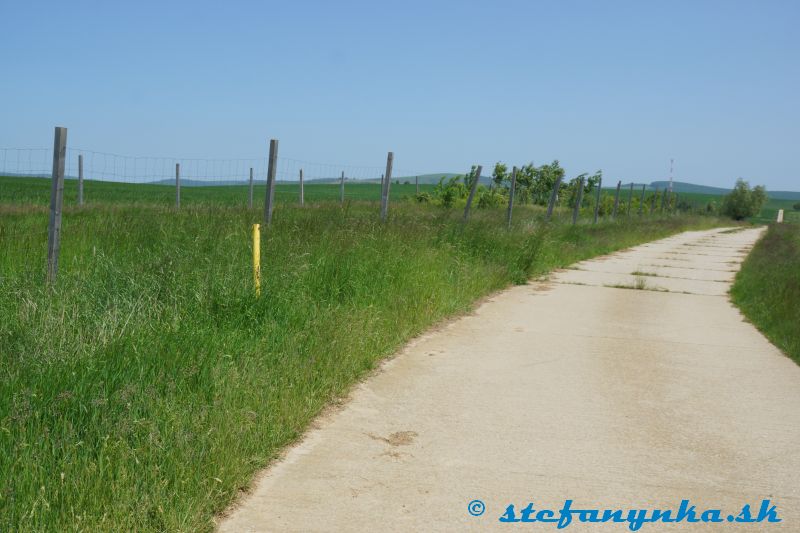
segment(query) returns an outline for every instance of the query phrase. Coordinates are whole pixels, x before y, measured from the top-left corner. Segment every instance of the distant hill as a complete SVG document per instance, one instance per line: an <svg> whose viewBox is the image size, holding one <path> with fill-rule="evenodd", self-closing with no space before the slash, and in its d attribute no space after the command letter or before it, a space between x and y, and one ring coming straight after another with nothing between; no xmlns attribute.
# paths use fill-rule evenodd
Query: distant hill
<svg viewBox="0 0 800 533"><path fill-rule="evenodd" d="M729 193L732 189L701 185L684 182L673 181L673 191L677 193L693 193L715 195L723 196ZM788 191L772 191L768 189L767 194L771 199L794 200L800 200L800 192ZM654 181L649 186L650 189L655 189L657 186L661 191L669 185L669 181Z"/></svg>
<svg viewBox="0 0 800 533"><path fill-rule="evenodd" d="M437 173L422 174L418 176L419 180L419 184L438 184L442 177L449 179L455 176L464 176L461 174L447 172ZM417 176L404 176L400 177L393 177L393 182L398 180L402 183L406 181L411 183L415 183L415 179ZM482 184L487 185L492 181L490 176L481 175L479 183Z"/></svg>
<svg viewBox="0 0 800 533"><path fill-rule="evenodd" d="M212 180L207 181L181 178L180 182L181 186L191 187L214 186L246 185L250 182L247 180L220 180L216 181ZM165 179L147 182L148 184L157 185L175 185L175 178L168 178L170 179Z"/></svg>
<svg viewBox="0 0 800 533"><path fill-rule="evenodd" d="M189 187L206 186L247 185L249 180L211 180L207 181L203 180L181 179L181 185ZM434 174L429 174L419 175L419 184L438 184L440 179L444 177L448 179L461 174L454 173L438 173ZM334 184L339 183L340 177L332 177L330 178L318 178L305 180L305 184ZM392 181L415 183L416 176L393 176ZM173 178L165 179L148 182L149 184L170 185L174 185L175 181ZM487 185L491 182L491 177L485 176L481 176L480 183ZM379 183L380 179L370 179L368 180L355 180L361 183ZM297 183L297 180L286 181L278 179L277 183ZM265 179L261 178L256 183L263 183Z"/></svg>
<svg viewBox="0 0 800 533"><path fill-rule="evenodd" d="M732 189L677 181L673 181L673 191L677 193L688 193L721 196L729 193ZM248 184L248 180L197 180L185 178L181 180L181 185L188 187L221 186L244 186ZM420 184L438 184L442 177L448 179L458 175L464 175L450 172L421 174L418 176ZM769 199L779 200L800 201L800 191L775 191L767 189ZM339 177L307 179L306 184L334 184L339 182ZM51 178L48 174L5 173L6 177ZM651 182L648 186L649 190L659 189L664 190L670 183L665 180ZM172 178L139 183L145 184L174 186L174 178ZM409 183L414 184L417 176L397 176L392 178L393 182ZM491 183L491 176L481 175L480 184L487 185ZM360 183L379 183L379 178L369 180L356 180ZM278 180L278 183L297 183L296 179L291 181ZM64 177L69 180L77 179L76 176L68 175ZM257 184L264 184L264 178L257 180ZM612 190L613 186L608 185L604 189Z"/></svg>
<svg viewBox="0 0 800 533"><path fill-rule="evenodd" d="M716 195L724 195L729 193L731 189L709 186L677 181L673 181L673 191L677 193L692 193ZM650 189L655 189L657 186L661 191L669 186L669 181L652 181L648 187Z"/></svg>
<svg viewBox="0 0 800 533"><path fill-rule="evenodd" d="M192 187L215 186L245 186L249 184L249 180L199 180L187 179L181 178L181 186ZM305 184L334 184L339 183L340 178L327 178L309 179L305 180ZM174 177L155 181L147 182L148 184L161 185L175 185ZM276 183L280 184L289 183L297 183L297 180L277 180ZM255 180L255 184L262 185L265 183L264 177ZM371 180L366 180L363 182L368 182Z"/></svg>
<svg viewBox="0 0 800 533"><path fill-rule="evenodd" d="M696 184L685 182L673 181L673 191L677 193L690 193L720 196L730 193L731 189ZM248 180L232 180L210 181L182 179L180 185L189 187L208 186L243 185L247 185ZM422 174L418 176L420 184L438 184L442 177L449 179L460 174L450 172ZM767 190L768 196L773 199L786 200L800 200L800 192L788 191L775 191ZM339 177L307 179L306 184L334 184L339 182ZM648 189L653 191L656 187L663 191L668 185L669 181L653 181L648 185ZM393 182L414 183L417 176L401 176L392 178ZM156 181L148 182L152 184L174 185L174 179L170 178ZM491 182L491 176L481 175L480 184L487 185ZM356 180L360 183L380 183L378 179L370 180ZM290 181L278 180L278 183L296 183L296 181ZM263 177L257 183L263 183Z"/></svg>
<svg viewBox="0 0 800 533"><path fill-rule="evenodd" d="M767 196L772 199L789 200L800 200L800 192L788 191L773 191L767 190Z"/></svg>

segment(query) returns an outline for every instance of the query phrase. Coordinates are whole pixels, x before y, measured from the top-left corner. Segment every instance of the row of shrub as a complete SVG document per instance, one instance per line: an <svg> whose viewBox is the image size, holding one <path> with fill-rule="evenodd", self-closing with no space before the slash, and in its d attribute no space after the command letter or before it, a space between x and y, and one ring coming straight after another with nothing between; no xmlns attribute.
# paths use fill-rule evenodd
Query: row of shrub
<svg viewBox="0 0 800 533"><path fill-rule="evenodd" d="M578 200L580 184L584 183L581 198L581 208L594 207L597 201L596 190L602 183L602 170L591 174L585 173L564 181L565 171L557 159L551 163L536 166L531 163L516 169L515 198L520 203L544 206L548 204L554 187L559 183L558 205L573 208ZM622 212L638 212L641 205L646 212L653 206L658 209L700 212L711 214L720 214L739 220L758 215L768 198L764 186L750 187L748 183L739 178L732 192L723 198L720 204L714 201L699 205L686 197L680 198L672 194L665 198L665 191L646 191L643 198L639 190L620 194L618 209ZM473 166L468 174L449 177L443 176L432 192L417 193L414 198L421 203L431 203L447 208L462 206L466 203L473 182L477 179L477 167ZM507 204L511 187L512 173L506 164L498 162L495 166L488 186L479 184L476 190L475 205L479 208L495 207ZM599 216L612 214L616 194L600 194ZM794 209L800 209L800 203L794 205Z"/></svg>
<svg viewBox="0 0 800 533"><path fill-rule="evenodd" d="M581 196L581 207L594 207L597 201L597 187L601 186L602 178L602 171L598 171L591 175L587 173L579 175L569 180L564 180L565 171L557 160L551 163L538 166L527 164L517 169L515 184L515 200L522 204L546 206L549 202L554 187L558 184L557 205L573 208L578 200L580 185L583 182L583 192ZM477 177L477 168L473 166L468 174L449 177L443 176L432 192L422 192L415 195L416 200L421 203L430 203L447 208L456 207L463 207L467 200L472 184ZM479 208L497 207L508 204L513 170L509 171L508 166L502 163L496 163L489 185L478 184L473 205ZM645 210L653 206L670 210L676 208L688 210L692 207L688 203L680 204L674 195L664 198L664 192L646 191L643 202ZM628 202L629 191L620 195L618 210L622 212L628 211L628 203L632 212L637 212L642 201L641 192L636 190ZM600 195L600 204L598 210L600 216L610 215L613 211L616 195L605 193Z"/></svg>

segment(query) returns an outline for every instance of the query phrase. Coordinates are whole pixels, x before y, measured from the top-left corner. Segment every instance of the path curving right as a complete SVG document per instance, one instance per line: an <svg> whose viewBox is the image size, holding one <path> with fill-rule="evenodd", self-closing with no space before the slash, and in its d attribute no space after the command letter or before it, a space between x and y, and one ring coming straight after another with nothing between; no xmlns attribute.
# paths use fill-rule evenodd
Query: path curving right
<svg viewBox="0 0 800 533"><path fill-rule="evenodd" d="M321 418L301 441L261 475L251 492L220 520L220 531L424 531L555 530L555 524L502 524L498 520L508 504L558 509L570 498L577 507L607 509L676 508L683 498L698 506L735 513L747 502L755 508L767 497L777 506L780 524L645 524L641 531L800 531L800 368L776 349L732 306L726 295L738 266L764 229L691 231L579 264L553 274L549 280L512 288L492 297L471 314L415 340L354 391L343 407ZM567 531L628 531L624 524L584 525L573 523ZM480 499L486 507L480 516L471 516L468 503Z"/></svg>

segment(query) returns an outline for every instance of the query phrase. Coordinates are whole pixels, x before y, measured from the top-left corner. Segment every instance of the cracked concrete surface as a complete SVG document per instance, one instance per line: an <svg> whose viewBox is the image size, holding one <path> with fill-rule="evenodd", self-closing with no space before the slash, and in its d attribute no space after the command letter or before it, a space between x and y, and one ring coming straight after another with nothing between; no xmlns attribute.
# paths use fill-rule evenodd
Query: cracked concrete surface
<svg viewBox="0 0 800 533"><path fill-rule="evenodd" d="M762 499L771 498L784 522L777 524L695 524L694 529L706 531L800 531L800 368L779 352L729 303L726 293L739 263L763 230L688 232L575 265L553 275L548 283L535 282L496 294L472 313L412 342L377 374L355 388L345 406L321 418L300 443L260 476L252 491L220 522L220 531L474 531L515 528L497 521L508 503L560 510L566 498L583 508L677 508L683 498L699 508L720 508L725 516L748 502L757 510ZM573 522L568 531L627 531L625 524L585 525ZM641 531L693 530L685 524L646 524ZM475 498L485 501L486 513L480 517L469 516L466 505ZM553 523L516 525L554 531ZM608 286L634 287L644 278L644 290Z"/></svg>

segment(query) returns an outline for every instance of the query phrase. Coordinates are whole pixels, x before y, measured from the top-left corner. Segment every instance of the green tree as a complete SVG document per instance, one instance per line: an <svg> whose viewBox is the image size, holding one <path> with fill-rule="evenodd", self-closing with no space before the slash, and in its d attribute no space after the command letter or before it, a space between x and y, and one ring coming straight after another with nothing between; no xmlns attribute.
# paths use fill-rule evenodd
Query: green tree
<svg viewBox="0 0 800 533"><path fill-rule="evenodd" d="M767 200L766 189L762 186L757 186L751 189L748 183L739 177L732 192L727 195L723 198L721 211L724 215L729 216L736 220L740 220L757 215L761 210Z"/></svg>
<svg viewBox="0 0 800 533"><path fill-rule="evenodd" d="M476 193L477 199L477 208L488 208L500 206L506 204L508 200L508 195L511 189L499 188L494 188L490 189L480 184Z"/></svg>
<svg viewBox="0 0 800 533"><path fill-rule="evenodd" d="M467 191L466 187L461 181L463 176L459 175L448 178L443 175L433 192L433 197L444 207L452 207L459 198L466 197Z"/></svg>
<svg viewBox="0 0 800 533"><path fill-rule="evenodd" d="M467 192L464 197L466 197L471 189L473 182L480 179L480 177L477 172L477 166L473 165L470 170L464 178L464 183Z"/></svg>
<svg viewBox="0 0 800 533"><path fill-rule="evenodd" d="M602 176L602 171L598 170L596 173L590 176L587 172L575 177L565 185L562 183L562 188L566 193L567 205L573 208L577 199L577 193L581 179L584 179L583 192L581 202L581 207L593 204L593 197L591 193L598 184Z"/></svg>
<svg viewBox="0 0 800 533"><path fill-rule="evenodd" d="M552 190L558 178L563 178L565 174L564 170L560 165L558 159L549 164L544 164L538 167L531 163L524 165L518 169L516 187L519 199L522 203L526 203L530 201L538 205L546 205L549 199Z"/></svg>
<svg viewBox="0 0 800 533"><path fill-rule="evenodd" d="M507 165L500 162L497 162L494 168L492 177L492 181L495 187L500 187L505 186L506 182L510 183L510 178L511 178Z"/></svg>
<svg viewBox="0 0 800 533"><path fill-rule="evenodd" d="M516 185L516 197L520 203L525 204L532 200L535 202L535 197L533 191L535 180L536 167L531 163L522 166L518 169Z"/></svg>
<svg viewBox="0 0 800 533"><path fill-rule="evenodd" d="M532 198L535 203L541 205L547 205L553 188L559 178L563 178L565 174L565 170L560 165L559 160L555 160L549 164L544 164L535 169L532 190Z"/></svg>

